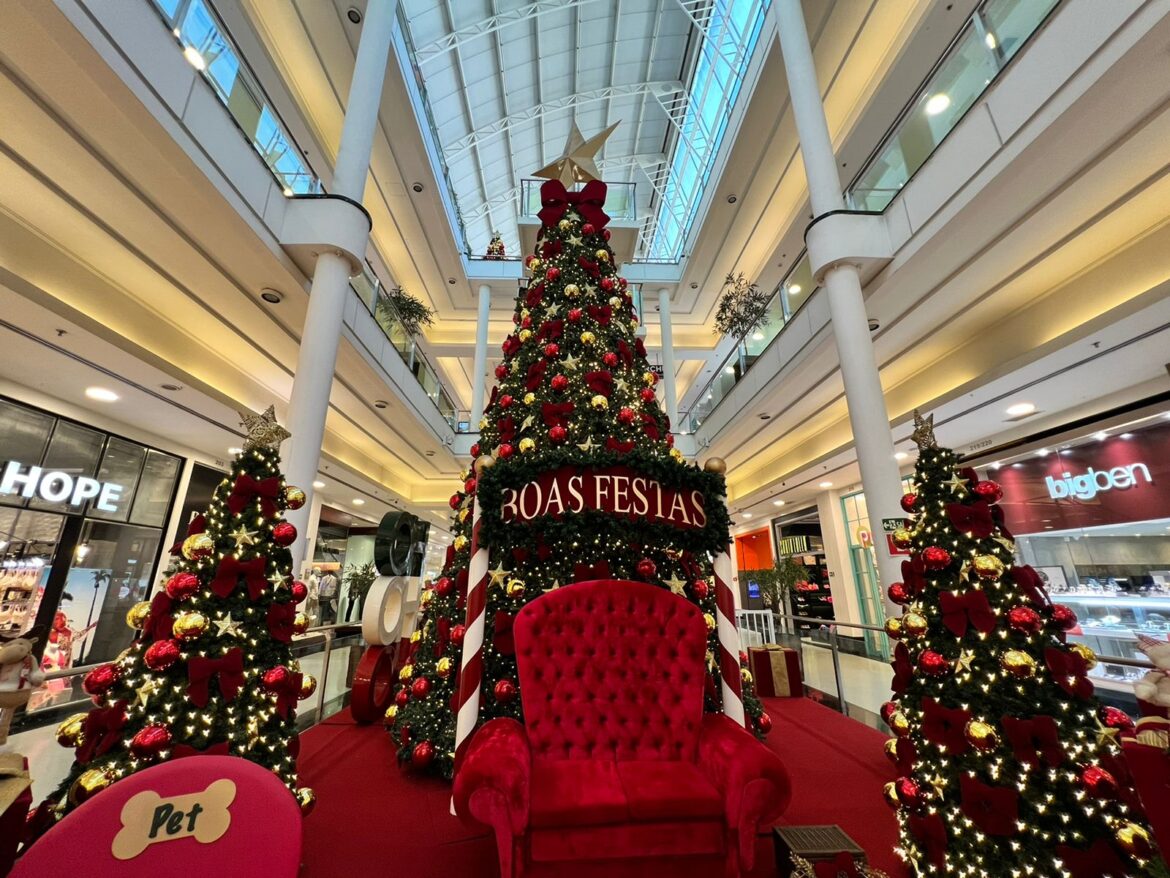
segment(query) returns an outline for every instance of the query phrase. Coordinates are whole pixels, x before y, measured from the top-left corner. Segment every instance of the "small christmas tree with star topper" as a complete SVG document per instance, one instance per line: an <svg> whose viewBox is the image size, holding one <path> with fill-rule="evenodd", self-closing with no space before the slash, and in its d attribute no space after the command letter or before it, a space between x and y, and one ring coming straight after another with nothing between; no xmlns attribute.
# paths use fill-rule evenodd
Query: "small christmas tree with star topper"
<svg viewBox="0 0 1170 878"><path fill-rule="evenodd" d="M903 564L903 580L889 586L890 600L905 607L902 616L887 620L886 631L895 640L893 698L881 712L894 733L886 748L899 776L885 788L902 828L901 852L919 876L983 875L1100 878L1153 874L1154 844L1116 739L1134 725L1122 711L1098 704L1087 672L1096 661L1091 649L1065 640L1077 617L1068 607L1052 603L1033 568L1014 565L1014 542L1003 521L1000 486L959 465L952 451L937 446L931 419L916 414L914 438L920 450L914 489L901 503L911 518L893 539L912 554Z"/></svg>
<svg viewBox="0 0 1170 878"><path fill-rule="evenodd" d="M291 638L308 626L296 606L305 596L305 585L292 581L289 546L296 537L295 527L282 519L282 510L299 508L305 501L303 490L286 484L279 469L278 445L290 435L276 422L272 406L263 415L241 414L247 433L244 448L204 514L196 517L176 549L164 586L150 601L137 604L127 615L128 624L138 632L132 645L114 660L87 673L82 685L97 706L62 723L56 735L62 744L76 749L74 765L56 792L41 806L42 823L61 815L119 779L162 761L203 753L241 756L272 770L287 785L307 814L314 802L312 790L297 787L295 703L313 693L317 681L300 671L290 649Z"/></svg>
<svg viewBox="0 0 1170 878"><path fill-rule="evenodd" d="M506 254L505 246L501 235L498 231L494 231L487 247L485 259L494 260L500 260L505 258Z"/></svg>

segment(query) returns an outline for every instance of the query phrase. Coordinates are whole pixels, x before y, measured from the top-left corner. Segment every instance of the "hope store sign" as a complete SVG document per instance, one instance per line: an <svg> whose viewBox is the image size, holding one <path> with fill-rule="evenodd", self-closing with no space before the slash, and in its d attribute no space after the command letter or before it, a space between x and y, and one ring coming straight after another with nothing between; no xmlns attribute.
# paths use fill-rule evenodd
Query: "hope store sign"
<svg viewBox="0 0 1170 878"><path fill-rule="evenodd" d="M653 479L624 468L612 468L582 471L566 467L547 472L520 488L504 488L501 515L503 522L528 522L541 518L580 513L587 510L599 510L620 517L630 517L654 523L666 523L684 529L698 529L706 526L705 498L702 491L670 488Z"/></svg>
<svg viewBox="0 0 1170 878"><path fill-rule="evenodd" d="M119 511L118 503L122 499L125 489L121 484L104 483L92 478L80 476L76 477L62 471L46 470L39 466L25 467L21 462L9 461L0 476L0 494L17 494L30 499L37 496L50 503L64 503L79 507L88 500L94 500L95 509L112 513Z"/></svg>

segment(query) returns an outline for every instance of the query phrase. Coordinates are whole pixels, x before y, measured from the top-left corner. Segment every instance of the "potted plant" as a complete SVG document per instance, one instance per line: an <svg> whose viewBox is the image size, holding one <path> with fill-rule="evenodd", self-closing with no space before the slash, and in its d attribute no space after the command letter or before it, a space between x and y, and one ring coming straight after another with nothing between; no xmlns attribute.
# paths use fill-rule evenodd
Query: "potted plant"
<svg viewBox="0 0 1170 878"><path fill-rule="evenodd" d="M743 273L737 275L727 274L716 312L714 331L719 334L727 335L739 340L763 326L766 318L767 308L773 294L760 289L758 285L747 281Z"/></svg>
<svg viewBox="0 0 1170 878"><path fill-rule="evenodd" d="M385 310L387 306L392 308L404 330L411 336L417 335L422 328L433 324L435 312L423 302L410 294L403 287L395 287L383 289L383 297L379 298L378 307Z"/></svg>
<svg viewBox="0 0 1170 878"><path fill-rule="evenodd" d="M371 562L360 565L347 565L344 571L343 582L348 590L348 601L345 616L345 621L349 621L355 602L360 608L364 603L365 598L378 575L375 565Z"/></svg>

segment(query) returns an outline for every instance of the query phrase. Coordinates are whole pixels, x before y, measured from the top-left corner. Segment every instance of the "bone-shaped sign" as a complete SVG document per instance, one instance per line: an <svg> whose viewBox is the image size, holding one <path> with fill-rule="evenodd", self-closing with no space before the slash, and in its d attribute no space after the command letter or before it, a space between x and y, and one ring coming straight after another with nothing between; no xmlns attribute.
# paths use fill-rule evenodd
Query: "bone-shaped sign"
<svg viewBox="0 0 1170 878"><path fill-rule="evenodd" d="M233 780L222 778L212 782L204 791L164 798L154 791L143 791L130 798L123 807L120 816L122 827L113 840L111 851L114 857L120 860L128 860L138 856L153 843L191 837L204 844L215 842L227 832L231 822L230 806L236 795L236 786Z"/></svg>

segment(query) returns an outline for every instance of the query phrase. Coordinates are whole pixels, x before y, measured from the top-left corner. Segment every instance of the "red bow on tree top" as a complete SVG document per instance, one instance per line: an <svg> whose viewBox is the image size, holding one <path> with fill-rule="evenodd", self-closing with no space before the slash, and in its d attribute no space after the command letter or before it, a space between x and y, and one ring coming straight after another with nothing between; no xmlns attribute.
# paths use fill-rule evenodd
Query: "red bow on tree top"
<svg viewBox="0 0 1170 878"><path fill-rule="evenodd" d="M227 500L227 506L232 513L237 515L241 513L253 498L259 497L261 502L261 512L265 517L274 517L278 511L275 500L280 491L281 481L279 477L273 477L261 480L257 480L245 473L238 477Z"/></svg>
<svg viewBox="0 0 1170 878"><path fill-rule="evenodd" d="M563 183L558 180L551 180L540 186L542 208L537 215L545 226L555 225L565 214L571 204L586 222L591 223L598 232L608 224L609 218L603 211L607 190L606 184L596 179L589 182L579 191L573 192L567 191Z"/></svg>

